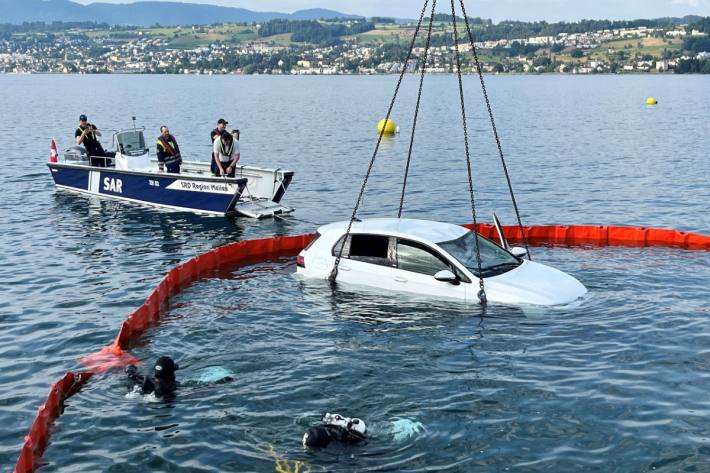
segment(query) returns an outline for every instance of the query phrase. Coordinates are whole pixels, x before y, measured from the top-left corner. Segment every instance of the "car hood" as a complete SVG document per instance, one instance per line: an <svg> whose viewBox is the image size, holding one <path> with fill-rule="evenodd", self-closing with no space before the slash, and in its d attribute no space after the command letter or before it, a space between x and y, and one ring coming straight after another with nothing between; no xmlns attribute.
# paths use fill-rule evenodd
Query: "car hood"
<svg viewBox="0 0 710 473"><path fill-rule="evenodd" d="M560 305L572 303L587 293L586 287L573 277L552 267L526 260L515 269L497 276L484 279L487 296L490 301L506 303L544 305Z"/></svg>

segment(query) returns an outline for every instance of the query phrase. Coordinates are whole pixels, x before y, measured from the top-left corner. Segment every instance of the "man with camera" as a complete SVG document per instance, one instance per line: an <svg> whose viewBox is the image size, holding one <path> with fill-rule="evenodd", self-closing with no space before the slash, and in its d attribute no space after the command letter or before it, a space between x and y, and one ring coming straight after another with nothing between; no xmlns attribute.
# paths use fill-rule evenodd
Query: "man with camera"
<svg viewBox="0 0 710 473"><path fill-rule="evenodd" d="M79 125L75 132L76 144L81 145L83 144L90 158L90 162L91 166L102 167L107 167L107 158L111 158L115 157L115 153L105 151L96 137L102 135L95 125L88 123L88 119L86 115L82 114L79 118Z"/></svg>

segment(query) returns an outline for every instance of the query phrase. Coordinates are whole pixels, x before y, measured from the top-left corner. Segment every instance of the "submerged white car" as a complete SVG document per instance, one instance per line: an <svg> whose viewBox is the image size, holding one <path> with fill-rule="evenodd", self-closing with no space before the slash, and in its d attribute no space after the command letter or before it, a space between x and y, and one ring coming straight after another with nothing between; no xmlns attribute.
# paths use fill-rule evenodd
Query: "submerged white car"
<svg viewBox="0 0 710 473"><path fill-rule="evenodd" d="M479 276L476 256L476 234L466 228L452 224L412 219L378 218L354 222L342 253L337 279L338 283L377 288L381 290L399 291L424 296L478 302L479 277L483 278L488 301L509 304L561 305L573 302L587 293L587 289L575 278L554 268L524 259L525 249L513 247L510 251L479 235L480 254L482 271ZM343 243L348 221L324 225L318 229L316 237L297 257L297 273L303 278L328 279Z"/></svg>

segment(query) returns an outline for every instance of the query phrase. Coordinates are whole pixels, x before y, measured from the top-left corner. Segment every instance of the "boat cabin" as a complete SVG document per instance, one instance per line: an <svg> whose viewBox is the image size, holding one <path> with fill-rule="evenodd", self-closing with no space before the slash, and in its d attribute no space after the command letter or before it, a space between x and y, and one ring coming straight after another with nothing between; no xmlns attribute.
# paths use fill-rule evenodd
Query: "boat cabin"
<svg viewBox="0 0 710 473"><path fill-rule="evenodd" d="M155 167L151 162L151 156L149 148L146 145L144 134L144 128L120 131L114 134L113 139L113 146L116 151L115 164L116 169L123 170L139 170L146 171L151 170Z"/></svg>

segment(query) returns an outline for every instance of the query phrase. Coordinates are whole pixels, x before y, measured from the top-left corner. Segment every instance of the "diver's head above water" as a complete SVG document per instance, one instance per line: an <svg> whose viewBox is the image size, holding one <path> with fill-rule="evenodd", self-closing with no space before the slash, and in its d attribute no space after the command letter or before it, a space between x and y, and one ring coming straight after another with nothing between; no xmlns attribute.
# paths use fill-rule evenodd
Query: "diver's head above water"
<svg viewBox="0 0 710 473"><path fill-rule="evenodd" d="M143 394L153 394L159 397L172 397L177 386L175 375L175 371L179 369L178 365L168 356L160 356L153 366L153 376L144 375L139 372L136 366L131 365L126 368L126 374L132 385L131 389L134 391L139 391Z"/></svg>
<svg viewBox="0 0 710 473"><path fill-rule="evenodd" d="M154 377L158 379L165 380L175 380L175 373L179 368L178 364L173 361L171 357L165 356L161 356L156 362L154 366Z"/></svg>

